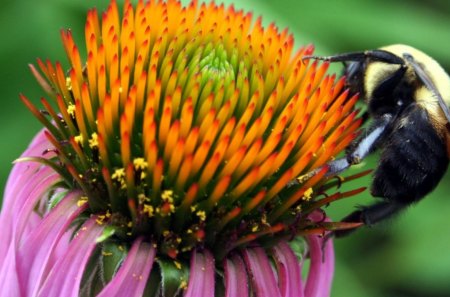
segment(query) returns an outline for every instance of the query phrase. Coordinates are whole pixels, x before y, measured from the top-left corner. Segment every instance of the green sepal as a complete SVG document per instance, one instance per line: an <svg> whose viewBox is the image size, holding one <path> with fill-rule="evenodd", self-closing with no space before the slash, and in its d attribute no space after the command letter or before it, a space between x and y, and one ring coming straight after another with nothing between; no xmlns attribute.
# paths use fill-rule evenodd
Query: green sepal
<svg viewBox="0 0 450 297"><path fill-rule="evenodd" d="M101 256L103 268L103 276L106 283L110 282L116 273L127 254L129 250L125 246L115 243L110 243L106 242L102 244L102 251Z"/></svg>
<svg viewBox="0 0 450 297"><path fill-rule="evenodd" d="M148 281L147 279L147 284L143 294L142 297L161 297L161 281L162 275L161 277L161 272L158 265L153 265Z"/></svg>
<svg viewBox="0 0 450 297"><path fill-rule="evenodd" d="M105 241L116 233L116 227L109 225L105 227L102 233L96 240L97 243L101 243Z"/></svg>
<svg viewBox="0 0 450 297"><path fill-rule="evenodd" d="M49 200L49 208L52 209L65 197L67 196L67 191L60 191L62 192L57 192L52 195L51 196ZM60 185L57 185L53 187L56 188Z"/></svg>
<svg viewBox="0 0 450 297"><path fill-rule="evenodd" d="M290 247L293 251L296 256L299 260L303 260L303 259L305 256L307 249L307 244L304 237L300 236L295 236L292 240L288 242L288 243Z"/></svg>
<svg viewBox="0 0 450 297"><path fill-rule="evenodd" d="M98 246L94 251L90 258L84 271L83 277L80 285L80 289L79 296L82 297L92 297L97 295L102 289L106 285L101 275L101 264L99 260L99 255L101 254L101 250Z"/></svg>
<svg viewBox="0 0 450 297"><path fill-rule="evenodd" d="M183 291L185 290L189 279L189 266L184 263L180 262L176 262L170 259L157 259L161 272L161 276L162 296L167 297L181 296ZM181 265L177 267L176 263L180 263Z"/></svg>

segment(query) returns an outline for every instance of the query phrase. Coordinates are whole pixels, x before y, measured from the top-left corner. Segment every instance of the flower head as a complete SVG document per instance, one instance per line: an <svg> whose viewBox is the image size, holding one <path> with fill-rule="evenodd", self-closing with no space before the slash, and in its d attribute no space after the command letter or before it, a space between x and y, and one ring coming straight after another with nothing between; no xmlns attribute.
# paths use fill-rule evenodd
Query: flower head
<svg viewBox="0 0 450 297"><path fill-rule="evenodd" d="M345 80L326 75L328 65L301 59L314 51L311 45L294 52L294 40L287 30L281 32L272 24L264 28L260 19L254 21L251 14L214 4L199 4L195 0L185 7L177 1L140 1L135 7L126 0L122 15L114 0L100 19L96 9L89 11L85 29L86 53L74 43L71 30L60 32L71 67L66 72L60 63L38 60L39 70L31 65L31 70L52 100L42 99L43 110L36 109L22 94L23 102L45 126L15 166L8 183L0 220L7 229L0 247L2 267L0 281L19 294L53 296L85 294L141 296L171 295L183 289L187 296L212 296L224 291L226 296L243 296L244 287L259 296L299 296L303 291L306 296L326 296L331 282L333 257L331 241L325 242L320 236L326 231L350 226L328 222L319 210L325 204L356 192L322 195L333 183L327 183L327 163L353 140L360 123L353 108L356 99L343 90ZM303 245L312 261L305 285L301 280L300 262L292 247ZM307 239L300 245L298 239L289 245L289 240L302 235Z"/></svg>

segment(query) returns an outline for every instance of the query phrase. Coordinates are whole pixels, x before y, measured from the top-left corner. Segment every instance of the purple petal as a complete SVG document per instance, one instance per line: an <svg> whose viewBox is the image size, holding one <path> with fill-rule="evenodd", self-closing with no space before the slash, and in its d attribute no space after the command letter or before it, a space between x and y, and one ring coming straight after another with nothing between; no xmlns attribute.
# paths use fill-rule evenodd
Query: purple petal
<svg viewBox="0 0 450 297"><path fill-rule="evenodd" d="M111 281L100 293L97 297L127 296L131 297L135 296L138 297L143 295L155 258L155 250L149 243L142 242L142 238L135 240L123 264L117 273Z"/></svg>
<svg viewBox="0 0 450 297"><path fill-rule="evenodd" d="M23 201L17 201L14 207L9 208L5 207L2 211L0 218L0 224L2 227L2 233L0 243L0 267L3 266L3 262L7 257L3 257L11 245L16 250L24 237L35 228L35 225L38 221L34 212L34 209L40 199L48 192L49 188L59 181L59 176L51 170L42 169L44 176L41 180L41 176L30 178L27 184L23 185L22 190L19 192L17 197L21 198L26 197L26 199L17 199Z"/></svg>
<svg viewBox="0 0 450 297"><path fill-rule="evenodd" d="M246 271L244 263L241 257L237 255L233 255L225 260L224 266L225 278L225 297L243 297L248 296L248 280Z"/></svg>
<svg viewBox="0 0 450 297"><path fill-rule="evenodd" d="M101 226L96 223L96 217L92 217L82 226L75 237L70 244L69 248L63 257L60 258L53 267L48 276L39 293L39 296L54 297L63 296L67 297L78 296L80 287L80 283L86 266L93 251L96 245L96 238L103 232L104 226Z"/></svg>
<svg viewBox="0 0 450 297"><path fill-rule="evenodd" d="M43 219L33 233L31 233L20 247L18 253L18 262L19 272L22 285L26 287L23 292L26 292L25 296L35 296L39 287L44 281L52 265L51 257L59 243L61 238L67 230L72 221L87 207L86 203L83 208L76 205L81 194L76 192L69 194L59 202L57 206Z"/></svg>
<svg viewBox="0 0 450 297"><path fill-rule="evenodd" d="M50 168L44 166L36 162L20 162L15 164L9 177L5 190L2 211L0 215L0 224L2 227L2 233L0 243L0 267L2 267L5 256L11 244L17 245L23 235L29 233L40 220L39 216L33 212L34 208L39 200L49 190L45 187L55 183L59 180L59 176ZM51 146L45 137L42 130L34 139L28 149L21 156L41 156L44 151ZM50 157L51 153L45 156Z"/></svg>
<svg viewBox="0 0 450 297"><path fill-rule="evenodd" d="M5 189L3 207L11 207L17 202L16 198L17 192L24 186L22 185L29 181L29 177L42 167L42 165L36 162L20 162L15 164L9 176ZM42 156L42 153L47 149L53 147L47 139L44 134L44 130L41 130L35 137L32 141L30 145L27 149L20 157L37 156ZM50 157L53 155L49 154L44 157Z"/></svg>
<svg viewBox="0 0 450 297"><path fill-rule="evenodd" d="M309 248L310 260L311 262L305 289L305 296L312 297L326 297L330 296L331 287L334 270L334 253L333 244L331 238L324 237L315 235L311 235L307 237Z"/></svg>
<svg viewBox="0 0 450 297"><path fill-rule="evenodd" d="M37 221L35 218L34 210L38 202L49 190L49 188L56 184L60 180L59 176L52 170L42 169L42 175L30 177L28 183L24 184L21 190L17 194L18 200L14 206L10 208L6 207L2 210L0 221L2 228L2 239L0 243L0 255L3 255L8 245L13 244L18 245L22 238L34 228ZM0 259L0 266L2 262L2 259Z"/></svg>
<svg viewBox="0 0 450 297"><path fill-rule="evenodd" d="M303 297L303 291L301 275L301 268L298 259L288 244L284 242L280 242L278 245L273 248L273 255L277 269L280 286L281 295L287 297Z"/></svg>
<svg viewBox="0 0 450 297"><path fill-rule="evenodd" d="M253 286L256 292L256 296L262 297L269 296L274 297L281 296L278 286L275 274L270 263L270 261L265 252L263 248L257 247L255 248L251 248L243 250L243 255L249 272L252 276Z"/></svg>
<svg viewBox="0 0 450 297"><path fill-rule="evenodd" d="M11 245L5 257L5 261L3 262L3 266L1 266L0 277L0 289L1 287L0 296L21 296L20 290L17 270L16 263L16 251L13 245ZM6 293L8 295L2 295Z"/></svg>
<svg viewBox="0 0 450 297"><path fill-rule="evenodd" d="M192 252L190 273L188 286L187 290L185 294L186 297L214 297L215 285L214 281L215 271L214 259L212 255L207 249L202 252L198 252L196 251Z"/></svg>

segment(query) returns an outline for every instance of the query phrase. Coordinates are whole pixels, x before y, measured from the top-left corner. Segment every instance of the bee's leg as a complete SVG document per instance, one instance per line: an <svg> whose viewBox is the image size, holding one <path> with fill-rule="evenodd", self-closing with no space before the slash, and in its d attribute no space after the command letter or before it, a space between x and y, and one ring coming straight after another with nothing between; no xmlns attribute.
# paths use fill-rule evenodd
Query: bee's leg
<svg viewBox="0 0 450 297"><path fill-rule="evenodd" d="M352 144L350 146L347 150L347 153L345 157L332 161L327 164L329 167L329 171L327 172L327 176L336 175L350 167L351 165L355 165L361 163L364 158L375 150L380 142L384 135L388 134L388 126L392 121L392 115L387 114L380 119L374 121L370 128L365 131L363 136L358 140Z"/></svg>
<svg viewBox="0 0 450 297"><path fill-rule="evenodd" d="M365 226L370 226L391 217L407 207L408 204L400 203L393 201L381 201L377 203L370 206L366 206L359 209L355 211L343 219L341 220L344 222L362 222ZM346 230L338 230L333 232L334 236L338 237L342 237L347 235L353 232L358 229L348 229Z"/></svg>
<svg viewBox="0 0 450 297"><path fill-rule="evenodd" d="M329 168L325 176L328 177L337 175L347 169L352 165L360 164L364 158L376 149L382 137L388 133L387 128L392 120L392 115L386 115L378 120L373 121L373 123L370 128L365 131L365 135L348 147L346 156L332 161L321 167L317 168L302 176L302 180L308 179L312 177L322 170L326 166ZM298 179L294 179L287 184L288 187L301 183Z"/></svg>

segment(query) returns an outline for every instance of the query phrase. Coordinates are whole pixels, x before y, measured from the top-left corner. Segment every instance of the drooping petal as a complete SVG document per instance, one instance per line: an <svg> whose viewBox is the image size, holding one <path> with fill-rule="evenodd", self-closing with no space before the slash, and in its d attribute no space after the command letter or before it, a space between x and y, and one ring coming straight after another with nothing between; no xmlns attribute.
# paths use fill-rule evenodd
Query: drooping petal
<svg viewBox="0 0 450 297"><path fill-rule="evenodd" d="M40 223L38 227L27 238L19 248L18 253L18 269L22 285L25 286L25 296L36 296L38 288L44 281L53 264L50 260L51 255L53 254L61 238L67 230L72 221L86 208L86 204L81 207L77 205L78 200L81 194L80 192L74 192L69 194L64 198L58 204Z"/></svg>
<svg viewBox="0 0 450 297"><path fill-rule="evenodd" d="M23 184L29 181L29 176L33 174L35 170L36 170L42 166L41 164L32 162L28 163L22 163L18 162L20 163L15 164L9 176L7 183L5 187L5 191L3 199L3 208L8 206L8 209L18 202L17 192L23 187ZM44 130L41 130L34 138L27 149L22 153L21 157L30 156L41 156L45 150L51 147L49 143L44 134Z"/></svg>
<svg viewBox="0 0 450 297"><path fill-rule="evenodd" d="M284 242L281 242L273 248L273 255L277 269L278 273L278 277L281 295L285 297L304 297L303 291L301 275L301 268L298 259L288 244Z"/></svg>
<svg viewBox="0 0 450 297"><path fill-rule="evenodd" d="M244 263L241 257L235 254L230 257L226 259L224 264L225 280L225 297L248 297L248 287L249 287L247 274Z"/></svg>
<svg viewBox="0 0 450 297"><path fill-rule="evenodd" d="M59 259L50 272L38 295L38 296L55 297L63 296L72 297L78 296L81 280L87 263L96 245L96 238L103 232L104 226L101 226L96 223L96 217L92 217L81 227L76 236L72 241L69 248L64 256Z"/></svg>
<svg viewBox="0 0 450 297"><path fill-rule="evenodd" d="M0 271L0 297L16 296L20 296L20 285L17 270L16 255L16 251L14 245L10 245L8 250L6 254L2 265Z"/></svg>
<svg viewBox="0 0 450 297"><path fill-rule="evenodd" d="M34 210L38 202L49 190L59 180L59 176L53 172L53 170L49 168L44 168L42 171L42 180L40 175L36 178L29 177L30 181L22 187L23 192L19 192L18 195L26 196L20 207L16 206L17 211L10 213L6 211L2 211L2 219L0 223L5 223L2 227L2 239L0 245L0 267L3 267L4 262L8 257L4 255L11 250L17 251L21 241L33 228L37 221L35 218L37 216Z"/></svg>
<svg viewBox="0 0 450 297"><path fill-rule="evenodd" d="M320 238L321 241L320 244L322 248L325 243L324 252L323 260L324 259L326 259L326 261L323 273L324 273L324 282L321 288L322 293L323 294L319 296L330 296L334 273L335 257L334 247L331 239L324 238Z"/></svg>
<svg viewBox="0 0 450 297"><path fill-rule="evenodd" d="M243 253L244 259L246 263L247 268L252 278L252 282L256 292L256 296L261 297L270 296L277 297L281 297L281 295L274 272L270 264L270 260L263 249L259 247L254 248L249 248L244 250Z"/></svg>
<svg viewBox="0 0 450 297"><path fill-rule="evenodd" d="M312 297L326 297L330 296L331 286L334 269L334 252L332 240L323 236L311 235L306 237L309 245L310 267L305 287L305 296Z"/></svg>
<svg viewBox="0 0 450 297"><path fill-rule="evenodd" d="M192 252L190 273L188 287L184 297L213 297L214 295L215 284L214 279L215 273L214 256L207 250L200 252L196 251Z"/></svg>
<svg viewBox="0 0 450 297"><path fill-rule="evenodd" d="M8 180L5 190L2 209L7 211L2 211L0 215L0 224L2 227L2 239L0 242L0 267L3 267L3 262L10 247L10 245L14 245L13 249L16 250L17 241L21 239L24 232L29 232L36 222L36 214L31 213L39 200L49 189L45 187L55 184L60 177L50 168L47 168L36 162L27 162L15 164ZM21 156L40 156L49 147L49 143L45 138L44 133L40 132L34 139L29 147Z"/></svg>
<svg viewBox="0 0 450 297"><path fill-rule="evenodd" d="M141 237L140 239L135 240L124 262L119 270L112 280L99 294L98 297L126 296L133 297L137 297L142 296L155 259L155 249L148 243L143 242Z"/></svg>

